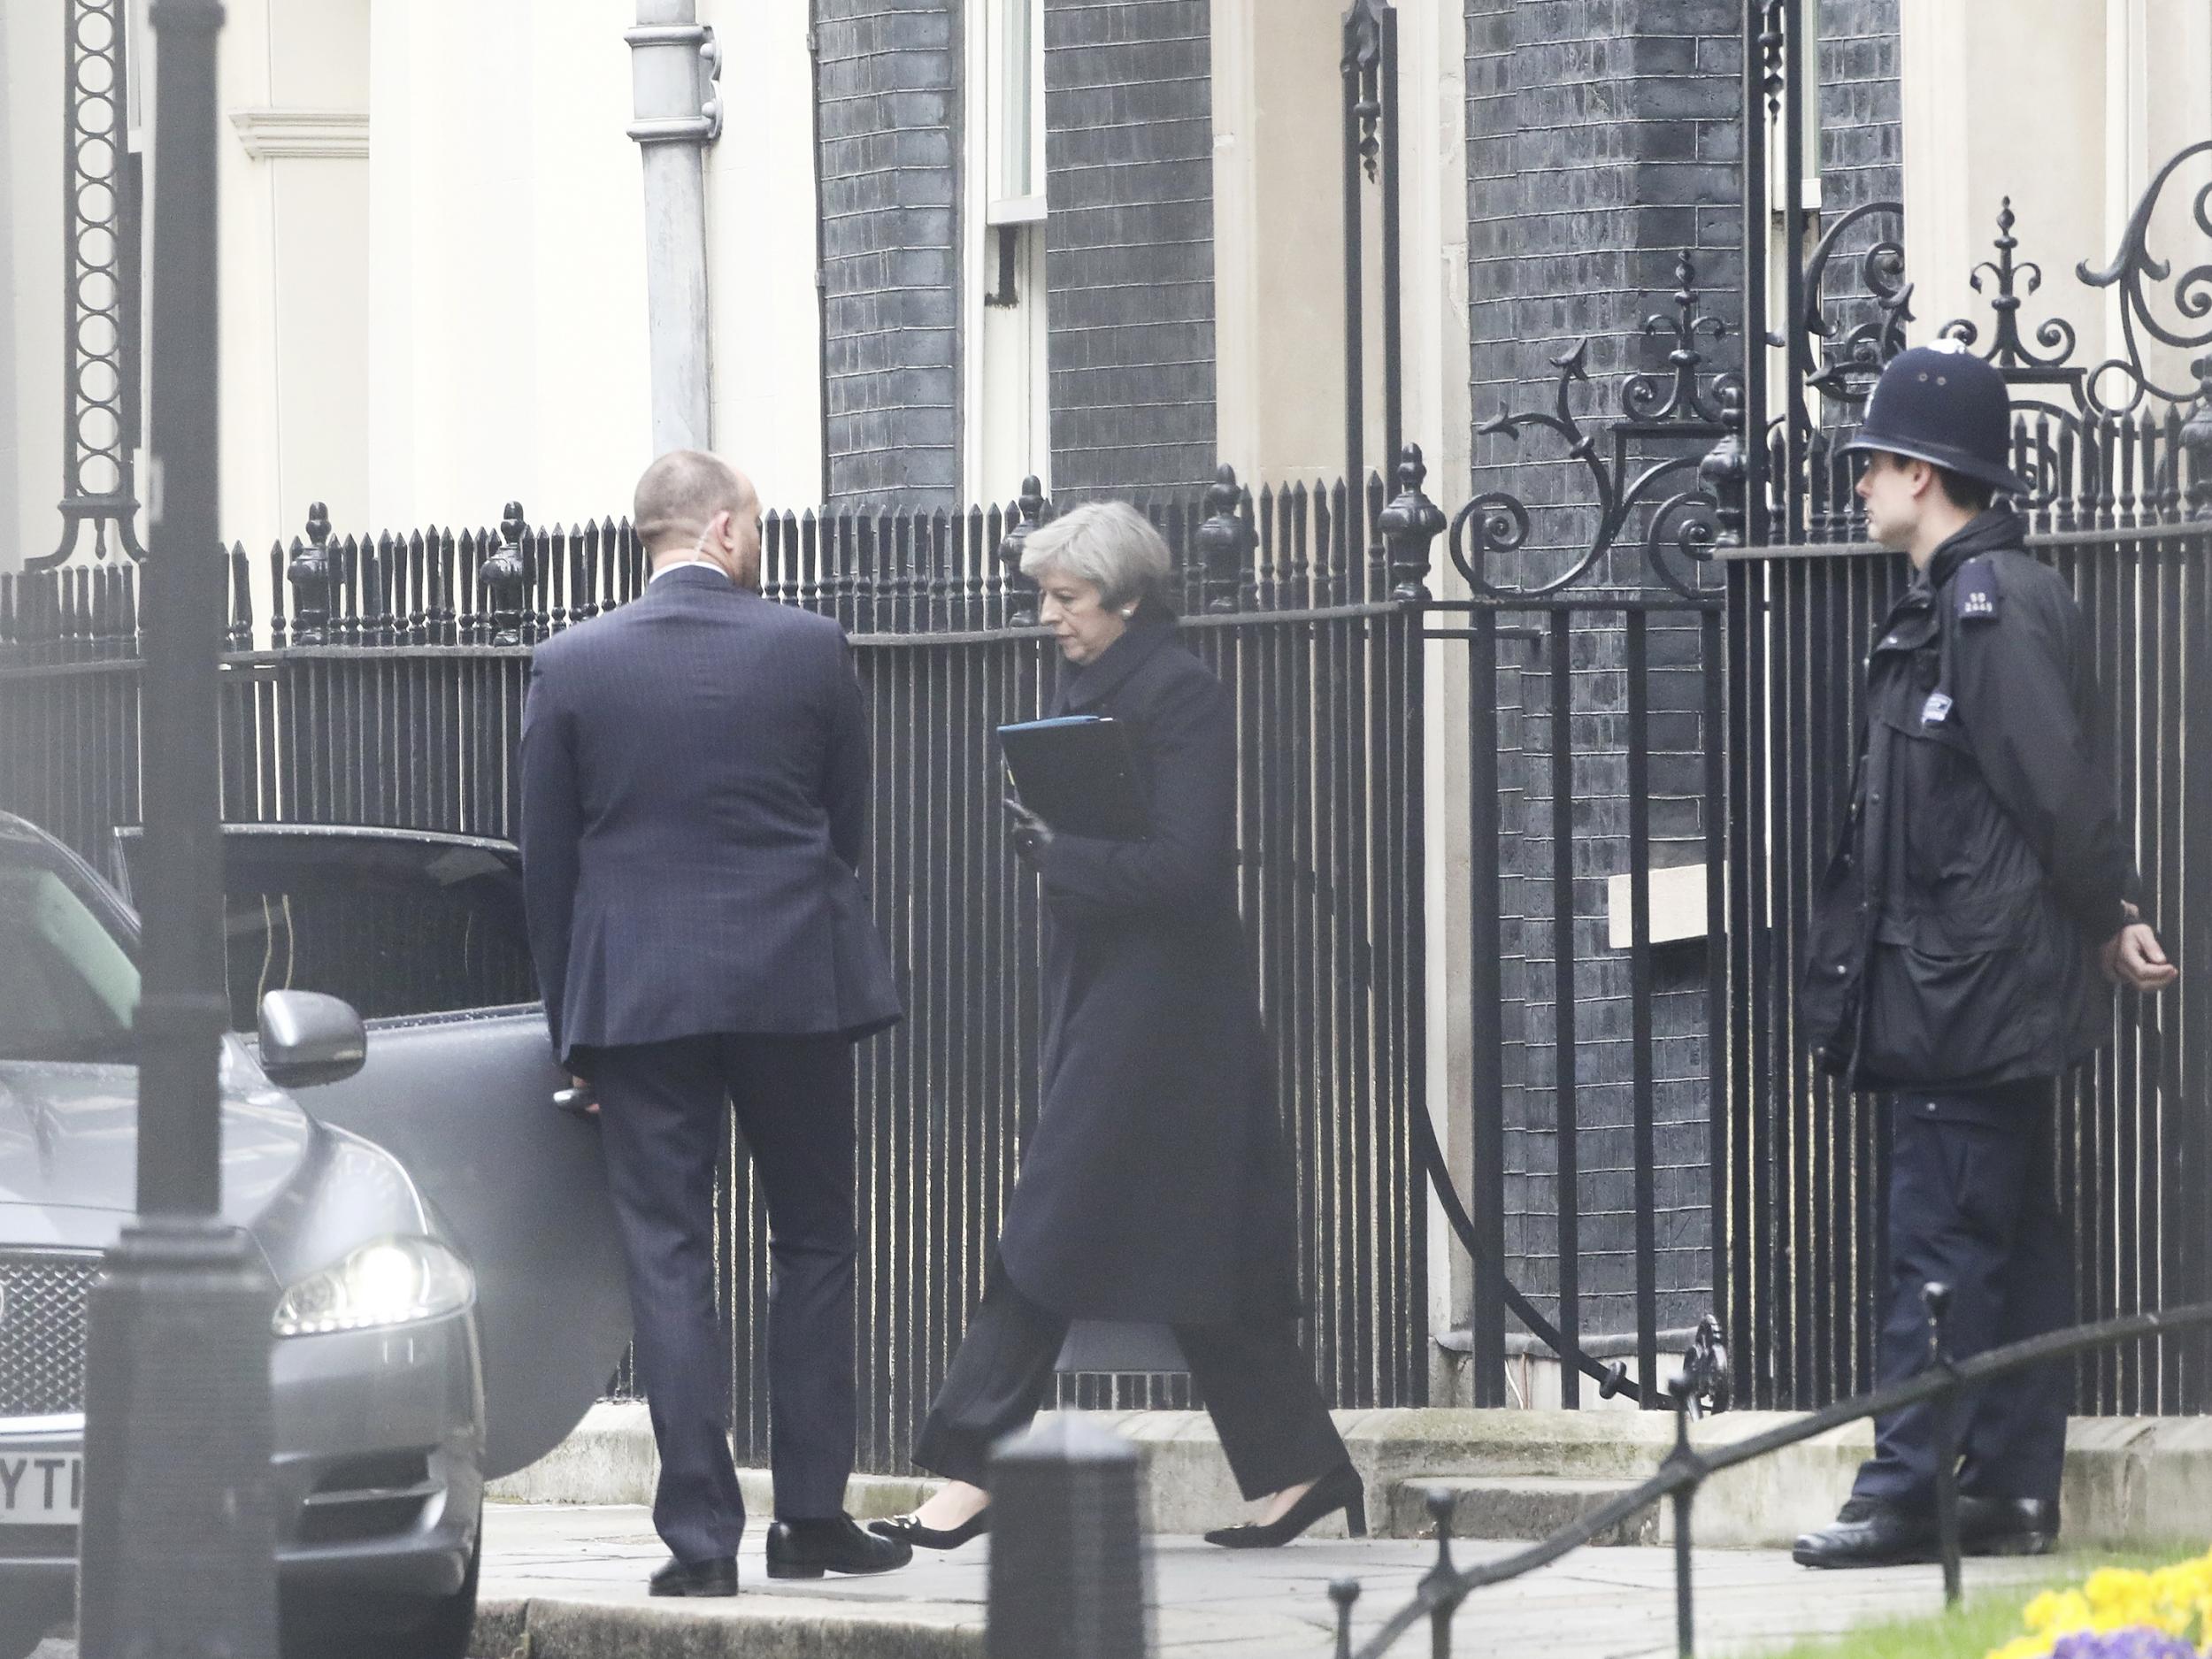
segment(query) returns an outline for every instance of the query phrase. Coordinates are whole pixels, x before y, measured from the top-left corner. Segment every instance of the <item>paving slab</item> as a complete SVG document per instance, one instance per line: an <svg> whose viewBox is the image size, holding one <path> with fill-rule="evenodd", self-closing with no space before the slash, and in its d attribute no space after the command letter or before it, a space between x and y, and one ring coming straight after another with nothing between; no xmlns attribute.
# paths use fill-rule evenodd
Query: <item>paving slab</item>
<svg viewBox="0 0 2212 1659"><path fill-rule="evenodd" d="M739 1557L742 1594L726 1601L668 1603L646 1597L645 1578L665 1555L641 1507L498 1504L488 1512L478 1659L517 1659L528 1632L527 1659L678 1659L721 1655L823 1659L983 1654L988 1538L945 1555L920 1552L910 1568L877 1578L780 1583L766 1579L757 1527ZM1153 1652L1163 1659L1231 1659L1331 1655L1333 1612L1325 1588L1337 1577L1356 1576L1364 1586L1356 1628L1371 1631L1407 1599L1434 1561L1433 1546L1410 1541L1305 1540L1279 1552L1227 1554L1188 1536L1156 1536L1150 1543ZM1527 1578L1476 1594L1458 1617L1462 1652L1540 1651L1565 1659L1654 1659L1674 1653L1673 1552L1653 1548L1585 1550ZM1942 1599L1934 1567L1813 1575L1774 1550L1703 1550L1694 1557L1701 1652L1738 1654L1884 1617L1936 1610ZM1968 1588L2047 1581L2075 1571L2065 1558L1967 1563ZM1463 1542L1454 1548L1461 1563L1502 1557L1516 1545ZM1425 1635L1409 1635L1398 1652L1425 1652Z"/></svg>

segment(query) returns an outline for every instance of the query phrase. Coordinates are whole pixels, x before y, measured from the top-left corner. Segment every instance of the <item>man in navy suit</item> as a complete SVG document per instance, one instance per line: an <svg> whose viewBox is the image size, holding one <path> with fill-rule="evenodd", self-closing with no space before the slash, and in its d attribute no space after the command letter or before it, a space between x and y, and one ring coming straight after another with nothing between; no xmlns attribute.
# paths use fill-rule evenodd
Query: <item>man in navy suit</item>
<svg viewBox="0 0 2212 1659"><path fill-rule="evenodd" d="M775 1520L766 1544L771 1578L881 1571L905 1564L909 1547L861 1532L842 1507L855 1449L856 1171L853 1044L901 1018L891 967L856 873L865 833L870 764L861 697L846 640L835 622L761 597L758 505L750 483L713 455L676 450L652 464L637 486L634 519L654 568L644 595L537 647L523 717L520 840L529 933L556 1054L596 1092L609 1179L627 1256L639 1379L647 1394L662 1466L654 1522L674 1557L652 1578L654 1594L730 1595L745 1517L728 1441L728 1352L714 1297L712 1192L726 1103L733 1108L768 1207L773 1271L769 1340Z"/></svg>

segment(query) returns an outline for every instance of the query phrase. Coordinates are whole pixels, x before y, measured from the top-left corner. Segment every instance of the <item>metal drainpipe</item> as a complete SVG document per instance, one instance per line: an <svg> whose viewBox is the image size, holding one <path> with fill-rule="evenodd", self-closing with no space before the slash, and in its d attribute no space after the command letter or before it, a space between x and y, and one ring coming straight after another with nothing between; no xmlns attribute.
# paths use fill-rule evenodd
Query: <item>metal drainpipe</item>
<svg viewBox="0 0 2212 1659"><path fill-rule="evenodd" d="M719 51L711 28L697 23L695 0L638 0L638 24L623 36L632 50L635 119L626 131L642 148L654 453L710 447L710 349L703 150L720 135L723 114L713 85L720 72Z"/></svg>

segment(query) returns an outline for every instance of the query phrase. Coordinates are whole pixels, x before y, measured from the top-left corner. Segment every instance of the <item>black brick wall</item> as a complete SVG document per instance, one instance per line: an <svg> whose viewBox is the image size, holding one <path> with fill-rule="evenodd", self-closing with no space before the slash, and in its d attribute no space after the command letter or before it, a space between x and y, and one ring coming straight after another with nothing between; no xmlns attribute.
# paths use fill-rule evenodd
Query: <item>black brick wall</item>
<svg viewBox="0 0 2212 1659"><path fill-rule="evenodd" d="M1901 202L1901 111L1899 73L1898 0L1824 0L1819 10L1820 227L1832 227L1853 211L1869 204ZM1902 240L1902 209L1869 214L1844 232L1822 281L1823 311L1837 341L1847 340L1854 330L1879 319L1863 275L1862 256L1878 242ZM1811 410L1815 422L1832 429L1855 419L1855 411L1822 399Z"/></svg>
<svg viewBox="0 0 2212 1659"><path fill-rule="evenodd" d="M1548 360L1586 337L1588 385L1576 388L1575 405L1588 431L1617 417L1623 376L1663 365L1667 344L1643 335L1645 317L1671 311L1677 259L1688 250L1709 310L1735 323L1739 238L1738 6L1732 0L1467 0L1471 396L1478 424L1505 411L1550 411L1557 373ZM1573 881L1582 1318L1586 1333L1634 1329L1628 957L1606 945L1606 877L1628 869L1623 622L1617 611L1578 625L1568 645L1575 760ZM1551 913L1550 672L1542 649L1509 649L1501 679L1508 1056L1508 1248L1512 1276L1533 1296L1548 1302L1557 1291L1555 954ZM1706 1307L1711 1279L1706 1125L1709 1084L1701 949L1690 944L1655 953L1662 1326L1687 1325ZM1655 627L1650 656L1652 828L1655 865L1701 859L1701 683L1695 633ZM1532 584L1561 572L1588 546L1596 524L1591 480L1555 436L1477 439L1472 488L1512 491L1534 512L1527 547L1498 578ZM1633 588L1647 586L1639 525L1586 581ZM1740 360L1732 332L1715 366ZM1699 451L1703 441L1654 453Z"/></svg>
<svg viewBox="0 0 2212 1659"><path fill-rule="evenodd" d="M1126 492L1202 485L1216 466L1210 7L1207 0L1046 0L1048 312L1053 497L1064 503Z"/></svg>
<svg viewBox="0 0 2212 1659"><path fill-rule="evenodd" d="M1901 111L1899 74L1899 0L1823 0L1819 7L1820 161L1824 213L1832 216L1868 202L1901 200Z"/></svg>
<svg viewBox="0 0 2212 1659"><path fill-rule="evenodd" d="M818 0L826 383L832 501L930 507L956 505L960 485L960 279L961 41L959 0Z"/></svg>

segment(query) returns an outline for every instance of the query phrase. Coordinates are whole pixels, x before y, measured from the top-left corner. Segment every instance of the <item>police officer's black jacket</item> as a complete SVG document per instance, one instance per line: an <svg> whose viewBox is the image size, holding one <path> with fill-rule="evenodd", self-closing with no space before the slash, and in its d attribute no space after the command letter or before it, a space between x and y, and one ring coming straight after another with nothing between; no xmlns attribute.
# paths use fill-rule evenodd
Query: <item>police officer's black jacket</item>
<svg viewBox="0 0 2212 1659"><path fill-rule="evenodd" d="M2108 772L2097 741L2097 695L2085 620L2062 578L2021 550L2023 524L2008 507L1986 511L1942 545L1889 615L1869 661L1864 727L1851 809L1816 902L1801 1012L1819 1059L1861 1087L1970 1088L2055 1074L2099 1044L2111 1011L2096 949L2122 927L2131 876Z"/></svg>

